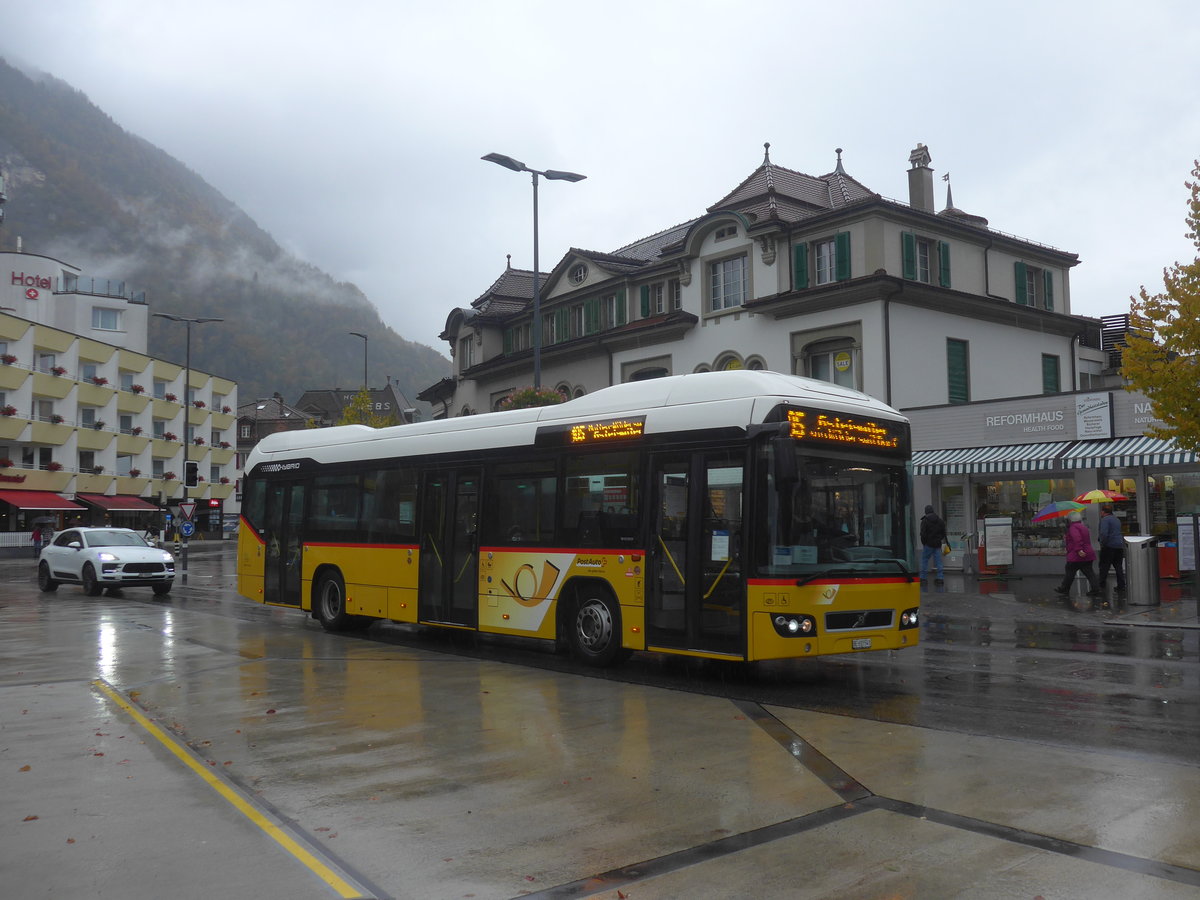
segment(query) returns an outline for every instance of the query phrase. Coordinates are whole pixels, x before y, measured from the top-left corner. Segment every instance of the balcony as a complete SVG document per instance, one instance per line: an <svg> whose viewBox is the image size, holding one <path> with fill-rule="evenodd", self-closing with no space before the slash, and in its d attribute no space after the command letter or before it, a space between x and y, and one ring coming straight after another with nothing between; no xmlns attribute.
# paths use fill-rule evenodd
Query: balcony
<svg viewBox="0 0 1200 900"><path fill-rule="evenodd" d="M9 440L14 441L21 440L21 437L30 421L28 418L15 415L13 416L4 416L0 417L0 440Z"/></svg>
<svg viewBox="0 0 1200 900"><path fill-rule="evenodd" d="M121 391L118 396L117 406L118 412L129 414L140 414L150 402L150 398L140 393L135 393L127 391Z"/></svg>
<svg viewBox="0 0 1200 900"><path fill-rule="evenodd" d="M33 394L38 396L64 400L77 383L65 375L57 375L46 372L34 372Z"/></svg>
<svg viewBox="0 0 1200 900"><path fill-rule="evenodd" d="M14 363L0 365L0 388L7 391L19 389L31 374L30 370Z"/></svg>
<svg viewBox="0 0 1200 900"><path fill-rule="evenodd" d="M230 463L233 458L236 451L232 448L222 449L214 446L211 450L211 460L212 464L224 466Z"/></svg>
<svg viewBox="0 0 1200 900"><path fill-rule="evenodd" d="M153 438L151 452L153 458L171 458L178 454L181 446L178 441L171 441L159 438Z"/></svg>
<svg viewBox="0 0 1200 900"><path fill-rule="evenodd" d="M117 391L112 388L87 382L81 382L78 387L77 398L78 403L88 406L102 407L107 405Z"/></svg>
<svg viewBox="0 0 1200 900"><path fill-rule="evenodd" d="M150 478L118 475L116 478L116 493L125 495L140 496L152 480Z"/></svg>
<svg viewBox="0 0 1200 900"><path fill-rule="evenodd" d="M148 437L139 435L121 434L118 437L117 450L119 455L137 455L143 452L150 441Z"/></svg>
<svg viewBox="0 0 1200 900"><path fill-rule="evenodd" d="M74 431L73 427L64 423L36 421L32 423L30 443L59 446L64 445Z"/></svg>
<svg viewBox="0 0 1200 900"><path fill-rule="evenodd" d="M0 469L7 479L17 479L0 482L0 485L19 483L23 489L59 492L65 491L75 473L65 470L53 471L16 467Z"/></svg>
<svg viewBox="0 0 1200 900"><path fill-rule="evenodd" d="M80 450L105 450L116 436L114 432L97 429L93 427L83 426L78 429L77 445Z"/></svg>
<svg viewBox="0 0 1200 900"><path fill-rule="evenodd" d="M76 478L74 489L76 493L84 493L105 494L117 478L113 475L103 474L80 473Z"/></svg>
<svg viewBox="0 0 1200 900"><path fill-rule="evenodd" d="M152 415L155 419L168 420L173 420L178 414L182 406L177 402L158 398L154 398Z"/></svg>

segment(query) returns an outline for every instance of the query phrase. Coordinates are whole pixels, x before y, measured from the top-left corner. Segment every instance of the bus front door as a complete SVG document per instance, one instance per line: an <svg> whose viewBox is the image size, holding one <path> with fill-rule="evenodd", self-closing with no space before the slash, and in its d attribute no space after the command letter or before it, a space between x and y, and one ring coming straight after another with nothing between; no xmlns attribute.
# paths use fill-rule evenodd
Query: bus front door
<svg viewBox="0 0 1200 900"><path fill-rule="evenodd" d="M425 474L420 543L418 617L421 622L477 626L478 592L478 534L480 473L478 469L458 469Z"/></svg>
<svg viewBox="0 0 1200 900"><path fill-rule="evenodd" d="M265 544L264 603L300 606L302 601L302 528L307 485L296 482L273 482L268 485L266 494L264 540Z"/></svg>
<svg viewBox="0 0 1200 900"><path fill-rule="evenodd" d="M745 657L745 587L741 563L743 462L741 455L716 450L656 456L652 468L655 516L648 565L649 584L646 599L647 646Z"/></svg>

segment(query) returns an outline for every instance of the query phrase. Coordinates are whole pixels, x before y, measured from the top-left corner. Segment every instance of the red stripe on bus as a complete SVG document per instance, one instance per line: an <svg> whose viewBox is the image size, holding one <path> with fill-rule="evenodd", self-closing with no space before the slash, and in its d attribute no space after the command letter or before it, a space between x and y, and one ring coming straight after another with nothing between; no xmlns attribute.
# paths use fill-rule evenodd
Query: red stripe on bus
<svg viewBox="0 0 1200 900"><path fill-rule="evenodd" d="M797 585L797 579L747 579L748 586L774 587L790 586L792 587L801 586L832 584L890 584L903 583L909 580L903 576L877 577L863 577L848 576L839 578L827 578L808 580L801 585Z"/></svg>
<svg viewBox="0 0 1200 900"><path fill-rule="evenodd" d="M570 548L532 547L481 547L480 552L537 554L560 553L582 555L629 555L633 554L644 555L644 551L639 548L632 549Z"/></svg>
<svg viewBox="0 0 1200 900"><path fill-rule="evenodd" d="M303 547L343 548L386 549L405 549L414 550L418 549L418 545L405 545L385 544L363 543L339 542L303 542Z"/></svg>

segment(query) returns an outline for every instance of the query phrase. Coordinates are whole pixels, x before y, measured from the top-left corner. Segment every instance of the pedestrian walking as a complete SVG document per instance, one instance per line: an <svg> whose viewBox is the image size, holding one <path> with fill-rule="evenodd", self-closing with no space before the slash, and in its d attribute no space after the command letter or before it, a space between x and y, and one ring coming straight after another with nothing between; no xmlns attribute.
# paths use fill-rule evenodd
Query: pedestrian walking
<svg viewBox="0 0 1200 900"><path fill-rule="evenodd" d="M1089 584L1088 596L1095 600L1100 597L1101 593L1094 569L1096 554L1091 542L1090 531L1082 520L1082 514L1077 510L1068 514L1068 524L1065 537L1065 557L1066 561L1064 577L1060 585L1054 588L1055 592L1064 596L1069 595L1071 585L1078 572L1083 572Z"/></svg>
<svg viewBox="0 0 1200 900"><path fill-rule="evenodd" d="M44 545L45 534L41 526L34 526L31 536L31 541L33 545L34 556L38 557Z"/></svg>
<svg viewBox="0 0 1200 900"><path fill-rule="evenodd" d="M923 579L929 568L929 563L931 556L936 562L936 580L941 583L944 579L943 550L947 535L944 521L936 514L933 505L926 505L925 513L920 523L920 537L922 545L921 565L920 574Z"/></svg>
<svg viewBox="0 0 1200 900"><path fill-rule="evenodd" d="M1099 522L1098 537L1100 546L1099 553L1099 584L1102 591L1105 587L1109 569L1113 569L1116 581L1116 591L1123 593L1126 589L1126 581L1124 568L1125 546L1120 521L1114 514L1112 504L1101 504L1100 509L1101 517Z"/></svg>

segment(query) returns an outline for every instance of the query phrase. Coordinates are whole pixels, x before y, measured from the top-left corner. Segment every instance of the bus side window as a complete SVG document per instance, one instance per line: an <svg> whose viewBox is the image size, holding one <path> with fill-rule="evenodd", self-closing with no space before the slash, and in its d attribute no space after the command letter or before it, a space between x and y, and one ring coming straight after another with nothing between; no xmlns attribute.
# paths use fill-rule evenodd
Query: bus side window
<svg viewBox="0 0 1200 900"><path fill-rule="evenodd" d="M535 462L497 465L492 475L489 507L485 514L484 541L496 545L545 543L554 540L557 480L552 462L536 461Z"/></svg>

